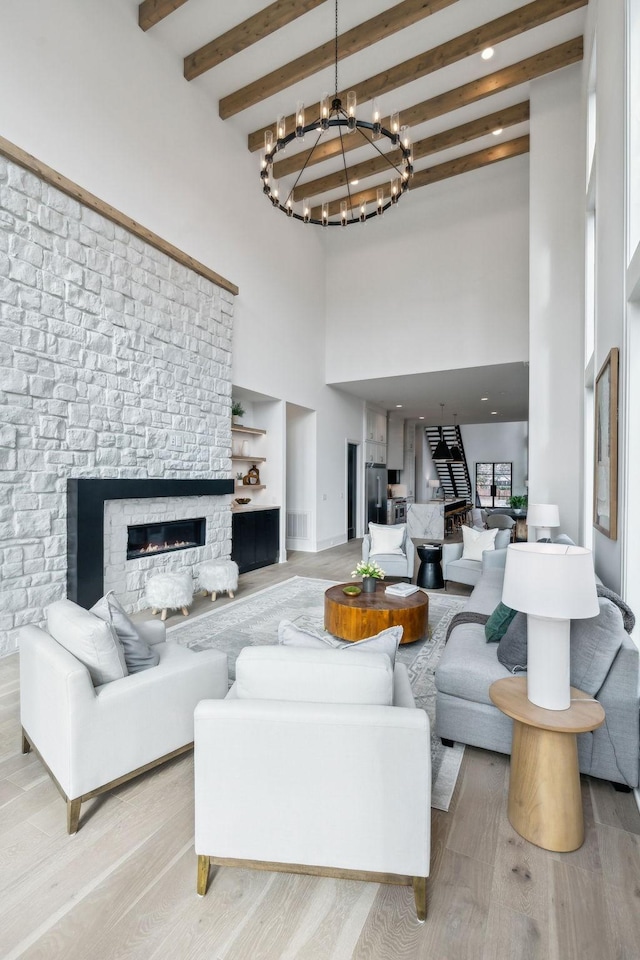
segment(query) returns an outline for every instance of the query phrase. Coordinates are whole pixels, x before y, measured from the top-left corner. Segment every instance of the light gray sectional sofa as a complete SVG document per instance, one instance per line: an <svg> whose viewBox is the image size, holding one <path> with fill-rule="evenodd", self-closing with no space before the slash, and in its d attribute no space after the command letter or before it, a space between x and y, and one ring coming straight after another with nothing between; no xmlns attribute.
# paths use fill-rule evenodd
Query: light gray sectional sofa
<svg viewBox="0 0 640 960"><path fill-rule="evenodd" d="M511 675L497 657L498 643L486 643L484 625L477 623L461 623L454 626L436 671L436 733L445 741L455 741L507 754L511 752L512 721L493 705L488 695L491 682ZM639 689L639 654L634 642L624 629L622 618L614 616L615 628L609 661L599 649L587 666L579 664L572 639L572 683L580 688L574 678L576 669L582 678L589 675L592 694L601 702L606 714L605 724L594 732L578 735L579 766L582 773L634 788L639 784L640 718ZM484 555L483 572L464 609L490 615L501 600L506 550L497 550ZM585 626L592 621L578 621Z"/></svg>

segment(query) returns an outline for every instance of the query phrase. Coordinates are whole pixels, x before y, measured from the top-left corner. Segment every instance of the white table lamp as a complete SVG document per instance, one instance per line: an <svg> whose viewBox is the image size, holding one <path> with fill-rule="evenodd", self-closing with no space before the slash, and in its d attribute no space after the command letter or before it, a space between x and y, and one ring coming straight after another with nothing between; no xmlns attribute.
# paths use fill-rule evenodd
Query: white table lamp
<svg viewBox="0 0 640 960"><path fill-rule="evenodd" d="M544 543L517 543L508 546L502 597L503 604L527 614L527 643L528 647L527 696L532 703L550 710L564 710L570 708L570 620L597 616L599 612L592 555L591 551L583 547Z"/></svg>
<svg viewBox="0 0 640 960"><path fill-rule="evenodd" d="M559 510L558 505L552 504L529 504L527 510L527 525L537 529L536 539L551 538L551 528L560 527Z"/></svg>

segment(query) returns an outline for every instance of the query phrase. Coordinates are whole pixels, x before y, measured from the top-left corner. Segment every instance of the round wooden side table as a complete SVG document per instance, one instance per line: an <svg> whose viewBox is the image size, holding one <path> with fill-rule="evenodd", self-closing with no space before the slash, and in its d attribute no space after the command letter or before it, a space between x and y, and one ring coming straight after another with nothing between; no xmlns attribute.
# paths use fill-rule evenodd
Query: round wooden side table
<svg viewBox="0 0 640 960"><path fill-rule="evenodd" d="M577 688L571 688L571 704L568 710L556 711L542 708L528 701L526 677L508 677L492 683L489 692L492 702L514 721L509 786L508 815L510 823L522 837L540 847L551 851L566 852L578 849L584 841L584 829L576 735L596 729L604 723L605 715L602 705Z"/></svg>

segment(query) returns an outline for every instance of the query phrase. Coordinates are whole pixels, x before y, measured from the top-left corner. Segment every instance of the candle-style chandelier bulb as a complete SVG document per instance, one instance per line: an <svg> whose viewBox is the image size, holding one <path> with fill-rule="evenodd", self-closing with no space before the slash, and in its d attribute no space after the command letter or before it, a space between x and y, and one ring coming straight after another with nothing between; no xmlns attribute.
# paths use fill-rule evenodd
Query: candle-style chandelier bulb
<svg viewBox="0 0 640 960"><path fill-rule="evenodd" d="M356 128L356 117L357 97L355 91L349 91L347 94L347 106L348 128L348 132L353 132Z"/></svg>

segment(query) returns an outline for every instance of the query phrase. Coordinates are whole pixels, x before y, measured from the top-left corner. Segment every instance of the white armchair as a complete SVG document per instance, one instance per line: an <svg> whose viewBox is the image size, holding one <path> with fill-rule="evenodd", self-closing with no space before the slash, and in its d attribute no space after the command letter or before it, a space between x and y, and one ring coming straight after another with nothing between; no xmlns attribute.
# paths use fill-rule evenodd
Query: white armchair
<svg viewBox="0 0 640 960"><path fill-rule="evenodd" d="M431 772L429 720L424 710L416 709L405 666L398 663L393 671L388 655L354 650L320 650L277 646L243 648L236 665L237 679L226 700L200 702L195 713L195 849L198 856L197 893L206 893L210 864L234 866L413 885L418 919L426 917L426 879L429 873Z"/></svg>
<svg viewBox="0 0 640 960"><path fill-rule="evenodd" d="M413 542L409 536L406 524L388 525L378 525L369 523L370 532L363 537L362 548L362 560L366 562L370 558L382 568L386 576L395 577L404 577L411 581L414 572L415 550ZM400 542L399 552L385 552L384 540L393 537L394 533L398 533Z"/></svg>
<svg viewBox="0 0 640 960"><path fill-rule="evenodd" d="M228 685L226 655L216 650L195 652L174 642L165 642L165 626L160 621L137 625L146 642L154 645L159 655L159 665L94 687L88 668L44 630L34 625L24 626L20 632L20 696L23 754L33 750L39 756L67 803L67 828L70 835L78 829L81 803L189 749L193 742L193 711L200 699L226 696Z"/></svg>
<svg viewBox="0 0 640 960"><path fill-rule="evenodd" d="M483 550L482 561L470 559L463 559L464 542L444 543L442 549L442 560L443 578L445 582L445 589L448 580L474 586L480 578L486 558L491 558L489 562L494 559L490 555L499 552L501 557L511 540L511 531L507 529L497 529L494 545L494 550Z"/></svg>

